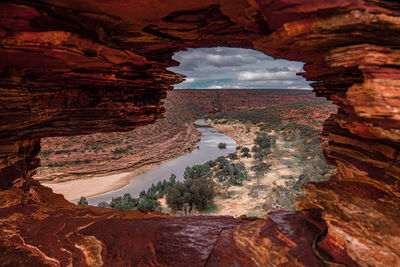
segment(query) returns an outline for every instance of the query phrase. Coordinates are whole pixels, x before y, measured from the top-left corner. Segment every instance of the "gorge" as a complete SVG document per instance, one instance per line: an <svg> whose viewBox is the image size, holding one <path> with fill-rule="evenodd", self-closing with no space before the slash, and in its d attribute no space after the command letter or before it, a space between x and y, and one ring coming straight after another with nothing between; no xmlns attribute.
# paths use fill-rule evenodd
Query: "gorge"
<svg viewBox="0 0 400 267"><path fill-rule="evenodd" d="M309 0L237 0L173 1L145 0L137 1L49 0L33 1L14 0L0 2L0 123L0 250L2 264L12 266L130 266L355 266L398 266L400 262L400 227L399 222L400 178L400 98L399 65L400 3L388 0ZM274 57L306 62L302 75L311 81L316 94L330 99L339 107L338 112L327 120L321 133L322 145L327 161L337 167L337 174L328 181L308 184L303 188L309 195L296 201L301 211L276 211L261 219L205 216L172 217L159 213L124 212L92 207L80 207L72 204L31 178L39 165L40 138L117 131L127 131L156 121L165 111L161 101L173 84L182 81L183 77L165 69L178 63L171 59L173 53L188 48L214 46L240 47L256 49Z"/></svg>
<svg viewBox="0 0 400 267"><path fill-rule="evenodd" d="M134 197L138 197L141 190L146 190L153 184L167 179L172 174L176 175L178 181L183 180L184 171L186 166L191 166L197 164L203 164L209 160L212 160L220 156L226 156L230 153L236 151L236 145L235 141L211 127L203 127L198 129L201 133L201 140L196 144L197 148L189 153L157 165L152 169L131 179L128 185L118 190L109 192L101 195L88 198L89 204L96 205L102 201L109 202L114 197L121 196L125 193L129 193ZM223 150L219 149L217 146L219 142L224 142L227 144L227 148ZM201 120L194 122L201 123Z"/></svg>

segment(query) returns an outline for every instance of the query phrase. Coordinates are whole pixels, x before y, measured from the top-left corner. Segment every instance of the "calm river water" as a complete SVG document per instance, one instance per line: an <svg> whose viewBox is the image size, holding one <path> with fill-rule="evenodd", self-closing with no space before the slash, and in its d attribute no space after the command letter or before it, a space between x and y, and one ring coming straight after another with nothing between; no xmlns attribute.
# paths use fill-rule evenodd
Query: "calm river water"
<svg viewBox="0 0 400 267"><path fill-rule="evenodd" d="M89 205L96 205L102 201L110 202L113 197L121 196L126 193L130 193L132 197L138 197L141 190L146 190L154 183L164 180L168 180L172 173L176 175L178 181L182 181L185 168L196 164L202 164L210 160L213 160L220 156L226 156L230 153L235 152L237 145L235 141L226 135L211 127L202 119L196 121L195 124L201 126L197 128L201 133L201 139L198 143L199 149L196 149L189 153L158 165L147 172L132 178L129 184L120 189L108 192L103 194L88 198ZM226 149L219 149L218 144L222 142L227 144Z"/></svg>

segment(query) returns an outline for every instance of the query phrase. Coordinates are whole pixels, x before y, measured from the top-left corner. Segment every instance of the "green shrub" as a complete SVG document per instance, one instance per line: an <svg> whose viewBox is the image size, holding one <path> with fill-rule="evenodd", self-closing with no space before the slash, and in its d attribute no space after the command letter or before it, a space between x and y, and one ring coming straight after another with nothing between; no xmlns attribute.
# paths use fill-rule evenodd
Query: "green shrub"
<svg viewBox="0 0 400 267"><path fill-rule="evenodd" d="M216 162L220 163L224 161L225 160L226 160L224 156L221 156L217 158L216 161Z"/></svg>
<svg viewBox="0 0 400 267"><path fill-rule="evenodd" d="M236 163L238 164L233 163L229 163L226 165L221 169L216 172L215 175L220 182L227 181L234 185L238 185L242 184L242 182L247 176L246 170L244 164L242 163Z"/></svg>
<svg viewBox="0 0 400 267"><path fill-rule="evenodd" d="M167 203L170 208L176 211L182 210L185 204L189 206L191 210L197 210L201 211L203 210L212 203L216 193L215 188L215 184L212 179L206 178L201 178L199 179L188 179L183 182L178 182L172 187L167 191L166 198Z"/></svg>
<svg viewBox="0 0 400 267"><path fill-rule="evenodd" d="M116 148L116 149L112 151L113 155L117 156L123 154L127 152L123 149L121 148Z"/></svg>
<svg viewBox="0 0 400 267"><path fill-rule="evenodd" d="M142 192L140 198L132 198L130 194L128 193L127 193L122 196L116 197L111 200L110 204L105 203L107 202L102 202L97 205L100 207L109 207L118 210L139 210L160 211L161 209L161 205L157 199L158 198L148 198L149 194L142 195Z"/></svg>
<svg viewBox="0 0 400 267"><path fill-rule="evenodd" d="M265 162L261 162L256 165L253 165L251 168L251 170L255 172L257 175L262 176L270 169L271 165L269 164L263 163Z"/></svg>
<svg viewBox="0 0 400 267"><path fill-rule="evenodd" d="M62 167L66 165L67 163L68 162L64 162L60 161L62 162L48 163L48 167Z"/></svg>
<svg viewBox="0 0 400 267"><path fill-rule="evenodd" d="M225 143L219 143L218 146L219 149L226 149L227 144Z"/></svg>
<svg viewBox="0 0 400 267"><path fill-rule="evenodd" d="M176 182L176 175L175 174L171 174L169 179L169 183L172 187Z"/></svg>
<svg viewBox="0 0 400 267"><path fill-rule="evenodd" d="M46 157L50 155L52 152L52 150L50 149L45 149L40 151L40 156Z"/></svg>
<svg viewBox="0 0 400 267"><path fill-rule="evenodd" d="M245 147L244 146L241 150L242 153L245 153L248 152L246 153L250 152L249 148Z"/></svg>
<svg viewBox="0 0 400 267"><path fill-rule="evenodd" d="M58 155L59 154L68 154L72 151L68 150L56 150L54 153Z"/></svg>
<svg viewBox="0 0 400 267"><path fill-rule="evenodd" d="M186 201L189 201L190 193L184 194L187 190L187 188L184 183L180 182L177 182L174 186L168 189L166 196L166 200L167 204L171 209L175 211L182 210L183 206Z"/></svg>
<svg viewBox="0 0 400 267"><path fill-rule="evenodd" d="M194 165L191 167L187 166L184 173L184 178L185 180L192 179L207 178L211 177L211 171L210 167L205 164L201 164L203 165Z"/></svg>
<svg viewBox="0 0 400 267"><path fill-rule="evenodd" d="M254 141L261 149L268 149L270 148L272 144L272 140L271 136L269 136L265 134L259 134Z"/></svg>
<svg viewBox="0 0 400 267"><path fill-rule="evenodd" d="M137 209L140 210L158 211L161 211L161 205L159 201L152 199L142 199L137 206Z"/></svg>
<svg viewBox="0 0 400 267"><path fill-rule="evenodd" d="M88 202L86 198L83 196L82 195L80 199L77 204L77 205L86 206L88 206Z"/></svg>
<svg viewBox="0 0 400 267"><path fill-rule="evenodd" d="M228 156L228 158L233 160L238 159L238 157L236 153L231 153L229 154L228 154L227 158Z"/></svg>
<svg viewBox="0 0 400 267"><path fill-rule="evenodd" d="M242 156L247 157L251 157L251 156L248 152L244 152L243 154L242 152Z"/></svg>
<svg viewBox="0 0 400 267"><path fill-rule="evenodd" d="M138 205L140 200L136 198L132 198L130 194L129 193L125 193L122 197L120 196L112 199L109 205L110 207L115 209L118 210L136 210L137 205Z"/></svg>
<svg viewBox="0 0 400 267"><path fill-rule="evenodd" d="M184 182L177 182L172 186L168 188L166 195L166 200L169 207L176 211L182 210L186 205L191 210L203 210L212 203L216 193L215 188L215 184L211 178L212 172L208 164L201 165L194 165L191 167L186 167L184 174ZM227 160L223 157L216 160L222 161L222 162Z"/></svg>
<svg viewBox="0 0 400 267"><path fill-rule="evenodd" d="M217 161L209 160L211 161L207 161L205 164L211 168L216 166L217 165Z"/></svg>
<svg viewBox="0 0 400 267"><path fill-rule="evenodd" d="M259 160L257 161L261 161L263 160L268 156L269 152L270 151L262 150L258 152L253 154L254 159Z"/></svg>

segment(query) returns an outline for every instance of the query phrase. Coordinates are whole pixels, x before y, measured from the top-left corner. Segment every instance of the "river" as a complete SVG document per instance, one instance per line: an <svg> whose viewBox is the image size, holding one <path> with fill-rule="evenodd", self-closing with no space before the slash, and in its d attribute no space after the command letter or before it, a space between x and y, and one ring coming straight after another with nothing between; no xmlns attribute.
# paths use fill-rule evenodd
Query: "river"
<svg viewBox="0 0 400 267"><path fill-rule="evenodd" d="M113 197L121 196L126 193L130 193L132 197L138 197L141 190L146 190L154 183L164 180L168 180L172 173L177 176L177 181L182 181L185 168L196 164L202 164L210 160L214 160L220 156L227 156L228 154L236 151L236 142L228 136L220 132L206 123L204 119L194 121L201 134L201 138L197 145L200 147L187 154L178 157L158 165L152 169L140 175L133 177L128 185L120 189L101 194L87 199L90 205L96 206L98 203L103 201L110 202ZM226 149L218 149L218 143L227 143Z"/></svg>

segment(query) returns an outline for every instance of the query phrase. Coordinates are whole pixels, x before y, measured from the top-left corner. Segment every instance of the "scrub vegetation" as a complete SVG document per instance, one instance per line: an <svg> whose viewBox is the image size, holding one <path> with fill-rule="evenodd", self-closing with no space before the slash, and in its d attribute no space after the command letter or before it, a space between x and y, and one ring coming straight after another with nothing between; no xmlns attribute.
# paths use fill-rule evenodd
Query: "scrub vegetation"
<svg viewBox="0 0 400 267"><path fill-rule="evenodd" d="M295 209L295 199L304 195L300 187L309 182L317 182L326 180L335 173L335 168L327 165L321 149L321 142L319 134L322 127L322 123L333 109L329 106L316 103L302 102L271 107L266 109L245 110L229 112L222 112L208 117L214 126L224 132L231 133L235 136L239 136L237 141L240 145L237 149L236 157L232 155L228 156L226 160L238 164L242 164L246 172L246 178L242 184L247 189L239 190L247 193L250 198L249 203L257 203L248 214L260 214L277 209ZM225 187L223 191L222 198L234 195L238 190ZM224 200L220 200L218 205L224 205ZM221 207L217 206L220 211Z"/></svg>
<svg viewBox="0 0 400 267"><path fill-rule="evenodd" d="M157 211L161 211L161 207L160 203L158 199L163 197L170 187L173 187L176 183L176 177L173 173L168 180L164 180L152 185L147 191L141 191L139 197L140 198L134 198L128 193L118 197L112 199L110 203L104 202L100 202L97 207L107 208L111 208L119 210L140 210Z"/></svg>
<svg viewBox="0 0 400 267"><path fill-rule="evenodd" d="M335 173L335 168L327 165L321 149L321 140L325 136L318 136L322 129L322 124L331 112L337 111L335 107L328 102L316 100L309 101L303 98L296 102L281 103L264 108L253 109L243 108L239 110L223 111L206 117L214 127L235 139L238 144L235 152L199 165L187 166L182 181L177 181L175 176L171 175L170 179L153 185L146 191L142 191L137 199L128 194L115 198L109 203L100 203L98 206L123 210L144 210L168 212L175 215L202 214L218 214L263 216L266 212L278 209L295 209L295 199L305 195L301 187L309 182L317 182L326 180ZM113 154L123 155L130 152L114 149ZM221 149L226 148L226 144L220 142L217 147Z"/></svg>

